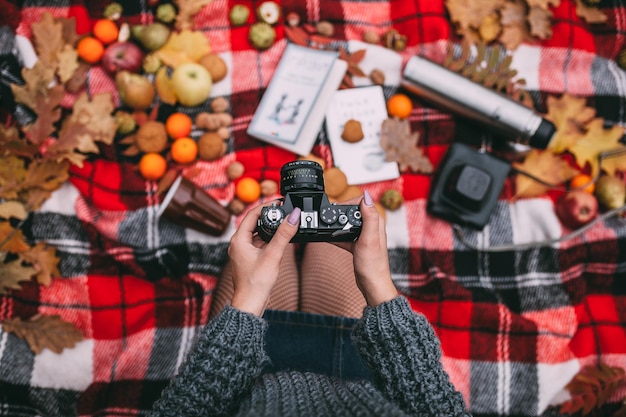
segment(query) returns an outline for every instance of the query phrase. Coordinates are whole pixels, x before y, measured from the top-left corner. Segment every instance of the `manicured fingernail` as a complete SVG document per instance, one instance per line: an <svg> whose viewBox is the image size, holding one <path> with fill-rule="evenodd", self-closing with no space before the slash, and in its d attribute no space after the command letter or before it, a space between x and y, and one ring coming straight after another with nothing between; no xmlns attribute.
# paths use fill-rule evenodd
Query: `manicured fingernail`
<svg viewBox="0 0 626 417"><path fill-rule="evenodd" d="M373 206L374 204L373 200L370 194L366 189L364 192L364 202L366 206Z"/></svg>
<svg viewBox="0 0 626 417"><path fill-rule="evenodd" d="M301 209L297 207L295 207L292 212L288 215L287 220L288 223L293 226L297 225L299 222L300 217Z"/></svg>

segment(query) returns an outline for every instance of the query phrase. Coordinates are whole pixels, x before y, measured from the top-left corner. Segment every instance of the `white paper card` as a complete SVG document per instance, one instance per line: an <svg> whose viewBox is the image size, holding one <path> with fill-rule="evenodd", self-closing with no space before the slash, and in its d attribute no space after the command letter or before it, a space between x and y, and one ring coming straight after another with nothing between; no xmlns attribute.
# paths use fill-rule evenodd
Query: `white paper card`
<svg viewBox="0 0 626 417"><path fill-rule="evenodd" d="M349 184L361 184L398 178L400 173L396 162L385 162L385 154L380 145L380 134L382 122L388 117L385 98L382 87L376 85L372 86L353 88L336 91L326 112L326 126L335 165L339 167L346 175ZM355 144L344 141L341 137L345 123L351 118L360 122L364 133L364 138Z"/></svg>

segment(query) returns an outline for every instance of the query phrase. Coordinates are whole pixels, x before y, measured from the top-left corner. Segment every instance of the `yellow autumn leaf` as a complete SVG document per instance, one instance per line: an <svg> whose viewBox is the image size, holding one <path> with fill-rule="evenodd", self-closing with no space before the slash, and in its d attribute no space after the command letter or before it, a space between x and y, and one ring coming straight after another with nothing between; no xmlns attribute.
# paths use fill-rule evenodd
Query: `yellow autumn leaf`
<svg viewBox="0 0 626 417"><path fill-rule="evenodd" d="M527 155L522 163L516 163L512 165L518 170L531 175L546 183L556 185L562 184L579 172L561 157L548 150L541 150L533 149ZM515 198L528 198L541 196L549 190L549 187L525 175L518 173L515 179L515 185L516 191Z"/></svg>
<svg viewBox="0 0 626 417"><path fill-rule="evenodd" d="M624 134L624 128L620 126L615 125L607 129L604 126L604 120L601 118L596 118L586 125L587 131L582 137L578 138L574 144L568 148L568 151L573 154L576 159L577 164L583 169L588 162L591 168L591 176L595 176L599 171L600 167L599 162L599 157L602 152L611 151L625 146L620 143L620 140Z"/></svg>
<svg viewBox="0 0 626 417"><path fill-rule="evenodd" d="M601 169L610 175L615 176L619 172L626 172L626 147L621 147L612 152L604 157L601 163Z"/></svg>
<svg viewBox="0 0 626 417"><path fill-rule="evenodd" d="M173 68L175 68L183 63L190 62L197 62L205 55L211 52L211 49L209 41L205 34L199 31L186 30L177 33L175 32L170 35L166 44L156 52L163 63Z"/></svg>
<svg viewBox="0 0 626 417"><path fill-rule="evenodd" d="M568 94L564 94L559 98L552 96L548 96L547 101L547 106L548 112L545 116L546 119L551 121L555 126L557 130L549 145L549 149L556 153L562 153L575 143L577 139L585 133L586 129L585 125L595 118L596 113L595 109L586 105L587 99L583 97L576 97Z"/></svg>

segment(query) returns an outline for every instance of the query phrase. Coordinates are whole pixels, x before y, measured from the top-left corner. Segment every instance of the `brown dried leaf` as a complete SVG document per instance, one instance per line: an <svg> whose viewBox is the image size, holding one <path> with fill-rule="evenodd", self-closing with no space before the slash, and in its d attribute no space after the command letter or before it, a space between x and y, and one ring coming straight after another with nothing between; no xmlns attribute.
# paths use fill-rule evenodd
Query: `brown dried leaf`
<svg viewBox="0 0 626 417"><path fill-rule="evenodd" d="M7 155L9 154L21 157L32 158L38 151L38 146L28 143L24 138L20 137L19 131L15 125L13 125L6 127L0 123L0 155Z"/></svg>
<svg viewBox="0 0 626 417"><path fill-rule="evenodd" d="M31 248L26 241L21 230L20 229L16 229L11 225L9 221L0 221L0 251L4 252L19 253L23 253L29 250Z"/></svg>
<svg viewBox="0 0 626 417"><path fill-rule="evenodd" d="M13 218L20 220L24 220L28 215L28 214L23 204L17 201L6 201L1 203L0 204L0 218L7 220Z"/></svg>
<svg viewBox="0 0 626 417"><path fill-rule="evenodd" d="M413 172L429 173L433 171L433 167L430 161L417 146L419 135L417 132L411 133L409 120L403 119L390 118L383 121L381 128L380 140L380 144L386 155L385 160L388 162L398 162L400 170L403 171L410 167Z"/></svg>
<svg viewBox="0 0 626 417"><path fill-rule="evenodd" d="M18 337L25 340L31 349L36 354L40 354L46 347L53 352L59 354L66 348L71 348L84 339L83 335L73 324L63 320L57 315L45 315L37 314L26 321L16 318L5 320L2 324L3 330L14 334Z"/></svg>
<svg viewBox="0 0 626 417"><path fill-rule="evenodd" d="M537 7L547 9L551 6L558 7L560 4L561 0L526 0L527 3L530 8Z"/></svg>
<svg viewBox="0 0 626 417"><path fill-rule="evenodd" d="M463 33L468 29L477 30L481 25L486 17L495 13L504 6L506 0L477 0L473 1L461 0L446 0L445 4L448 10L451 19Z"/></svg>
<svg viewBox="0 0 626 417"><path fill-rule="evenodd" d="M208 39L204 33L200 31L193 31L186 29L179 32L173 32L169 37L165 45L156 52L163 63L171 67L175 68L179 65L186 62L197 62L205 55L211 52L211 48Z"/></svg>
<svg viewBox="0 0 626 417"><path fill-rule="evenodd" d="M36 272L36 270L31 266L23 265L21 260L17 259L9 262L4 262L4 256L0 261L0 294L6 294L10 289L17 290L21 290L20 282L29 281Z"/></svg>
<svg viewBox="0 0 626 417"><path fill-rule="evenodd" d="M47 287L51 284L52 278L61 276L58 266L60 259L56 255L56 249L51 246L47 246L45 242L38 242L35 246L31 247L28 251L20 255L23 261L33 265L33 266L37 272L36 277L38 283Z"/></svg>
<svg viewBox="0 0 626 417"><path fill-rule="evenodd" d="M23 104L36 111L37 107L37 96L48 96L48 89L54 78L55 69L47 66L38 60L32 68L22 68L22 74L25 84L23 85L11 84L11 89L16 102Z"/></svg>
<svg viewBox="0 0 626 417"><path fill-rule="evenodd" d="M551 184L561 184L573 177L578 171L572 167L569 163L559 156L550 151L533 149L526 156L522 163L514 163L513 166L520 170L528 173L541 180ZM515 179L516 191L515 198L528 198L540 196L546 193L549 188L525 175L517 174Z"/></svg>
<svg viewBox="0 0 626 417"><path fill-rule="evenodd" d="M110 93L96 94L90 102L87 93L82 93L74 103L72 114L66 117L60 130L58 140L48 148L46 156L59 162L65 159L81 167L85 157L84 153L99 153L97 142L111 144L115 136L117 125L115 118L112 114L114 110L114 105Z"/></svg>
<svg viewBox="0 0 626 417"><path fill-rule="evenodd" d="M189 29L193 29L194 19L195 15L205 6L209 4L212 0L175 0L175 4L177 5L178 11L175 24L176 29L180 30Z"/></svg>
<svg viewBox="0 0 626 417"><path fill-rule="evenodd" d="M604 120L601 118L596 118L586 125L587 131L583 136L577 139L575 143L568 148L568 151L574 155L577 163L580 167L585 167L588 163L591 168L591 177L595 176L599 171L599 163L598 158L602 152L609 151L625 147L619 142L624 134L624 128L620 126L615 125L607 129L604 128Z"/></svg>
<svg viewBox="0 0 626 417"><path fill-rule="evenodd" d="M527 25L508 25L504 26L500 35L499 40L508 50L516 50L530 35L526 26Z"/></svg>
<svg viewBox="0 0 626 417"><path fill-rule="evenodd" d="M58 61L57 55L61 50L65 43L63 36L63 24L55 21L51 13L45 12L39 22L31 24L33 44L39 59L45 65L56 70Z"/></svg>
<svg viewBox="0 0 626 417"><path fill-rule="evenodd" d="M601 10L595 7L588 6L581 0L575 0L576 4L576 14L582 18L586 21L591 24L604 23L608 20L608 16Z"/></svg>
<svg viewBox="0 0 626 417"><path fill-rule="evenodd" d="M69 165L67 161L55 161L51 159L45 159L31 162L25 177L21 185L22 189L22 198L28 210L37 210L45 200L49 198L51 193L60 187L69 177Z"/></svg>
<svg viewBox="0 0 626 417"><path fill-rule="evenodd" d="M341 87L344 88L350 88L355 87L352 78L355 76L360 77L365 77L368 75L359 67L359 63L365 58L366 49L362 49L354 52L355 53L349 53L344 47L339 47L339 59L346 61L347 65L347 69L343 79Z"/></svg>
<svg viewBox="0 0 626 417"><path fill-rule="evenodd" d="M556 127L557 131L549 145L549 149L556 153L562 153L575 143L577 139L585 133L586 129L585 125L595 118L596 113L595 109L586 105L586 98L573 96L566 93L559 98L552 96L548 96L546 103L548 112L545 116L546 119L551 121Z"/></svg>
<svg viewBox="0 0 626 417"><path fill-rule="evenodd" d="M503 7L500 10L500 20L502 25L524 25L526 21L526 16L528 8L525 2L521 0L516 0L505 3Z"/></svg>
<svg viewBox="0 0 626 417"><path fill-rule="evenodd" d="M594 411L598 411L616 391L622 383L626 381L626 373L624 369L618 366L613 367L601 362L599 364L586 366L580 370L566 386L565 389L570 393L570 399L564 402L559 409L560 413L568 413L572 414L579 413L584 416L589 414Z"/></svg>
<svg viewBox="0 0 626 417"><path fill-rule="evenodd" d="M78 55L76 50L71 46L69 44L65 44L61 50L57 52L57 58L58 62L57 75L63 85L73 77L74 73L79 67Z"/></svg>
<svg viewBox="0 0 626 417"><path fill-rule="evenodd" d="M528 20L530 27L530 34L540 39L549 39L552 35L552 18L553 14L550 10L538 7L532 7L528 14Z"/></svg>
<svg viewBox="0 0 626 417"><path fill-rule="evenodd" d="M21 158L11 155L3 157L0 157L0 197L9 200L17 200L21 187L22 182L26 176L26 170L24 162Z"/></svg>

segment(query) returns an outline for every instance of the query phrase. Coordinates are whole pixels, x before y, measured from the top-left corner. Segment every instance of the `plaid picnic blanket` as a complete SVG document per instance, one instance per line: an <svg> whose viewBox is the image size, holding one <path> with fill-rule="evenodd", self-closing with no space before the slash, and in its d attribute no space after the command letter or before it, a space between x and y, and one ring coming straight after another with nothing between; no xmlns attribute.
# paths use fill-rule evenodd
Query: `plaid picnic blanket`
<svg viewBox="0 0 626 417"><path fill-rule="evenodd" d="M512 201L512 184L508 181L488 225L481 231L462 228L459 235L451 224L425 213L431 176L404 172L398 180L363 185L376 198L391 187L402 192L405 202L399 210L386 213L393 280L415 309L425 314L441 339L444 365L475 416L531 416L555 414L551 405L565 401L564 386L583 366L599 362L626 368L626 222L619 218L607 218L575 238L549 245L507 248L500 245L521 244L557 238L566 232L554 214L551 196ZM158 217L159 198L156 183L144 181L136 172L133 158L123 157L116 146L110 146L80 168L72 168L71 177L23 226L27 236L56 246L62 275L47 288L31 283L0 298L0 320L13 317L29 318L37 313L56 314L79 327L86 339L59 355L46 350L35 356L24 341L0 330L0 415L21 416L133 416L145 414L181 363L207 317L218 276L227 259L228 240L240 218L234 217L227 233L218 239L178 226ZM513 65L524 79L540 110L544 112L546 95L566 93L585 97L608 122L626 123L626 74L613 60L626 43L626 7L620 1L600 2L608 23L590 26L575 14L575 0L563 0L554 11L553 37L543 42L522 45L514 53ZM214 0L197 15L194 28L205 33L213 47L228 63L229 77L215 85L213 95L230 99L234 120L228 153L217 161L196 163L194 181L225 205L235 193L224 172L230 161L240 160L253 177L278 179L278 169L295 155L248 137L245 130L287 43L282 25L277 25L278 41L263 53L249 47L245 28L231 28L227 14L234 2ZM283 10L299 12L304 22L333 21L337 40L358 41L365 30L383 31L392 27L408 37L408 47L400 53L404 64L415 53L442 60L449 42L458 42L442 0L391 1L375 0L283 0ZM30 24L39 21L45 10L57 16L76 16L81 28L102 14L105 1L27 0L8 4L1 14L17 11L19 19L7 22L15 33L30 36ZM435 166L454 139L455 119L417 100L409 121ZM92 94L108 90L117 97L112 79L97 66L90 70L87 89ZM144 2L125 2L126 13L142 23L152 18ZM332 151L323 130L313 151L332 165ZM398 89L398 77L391 77L383 88L387 98ZM626 395L623 385L610 400L614 402ZM240 1L252 7L260 2Z"/></svg>

